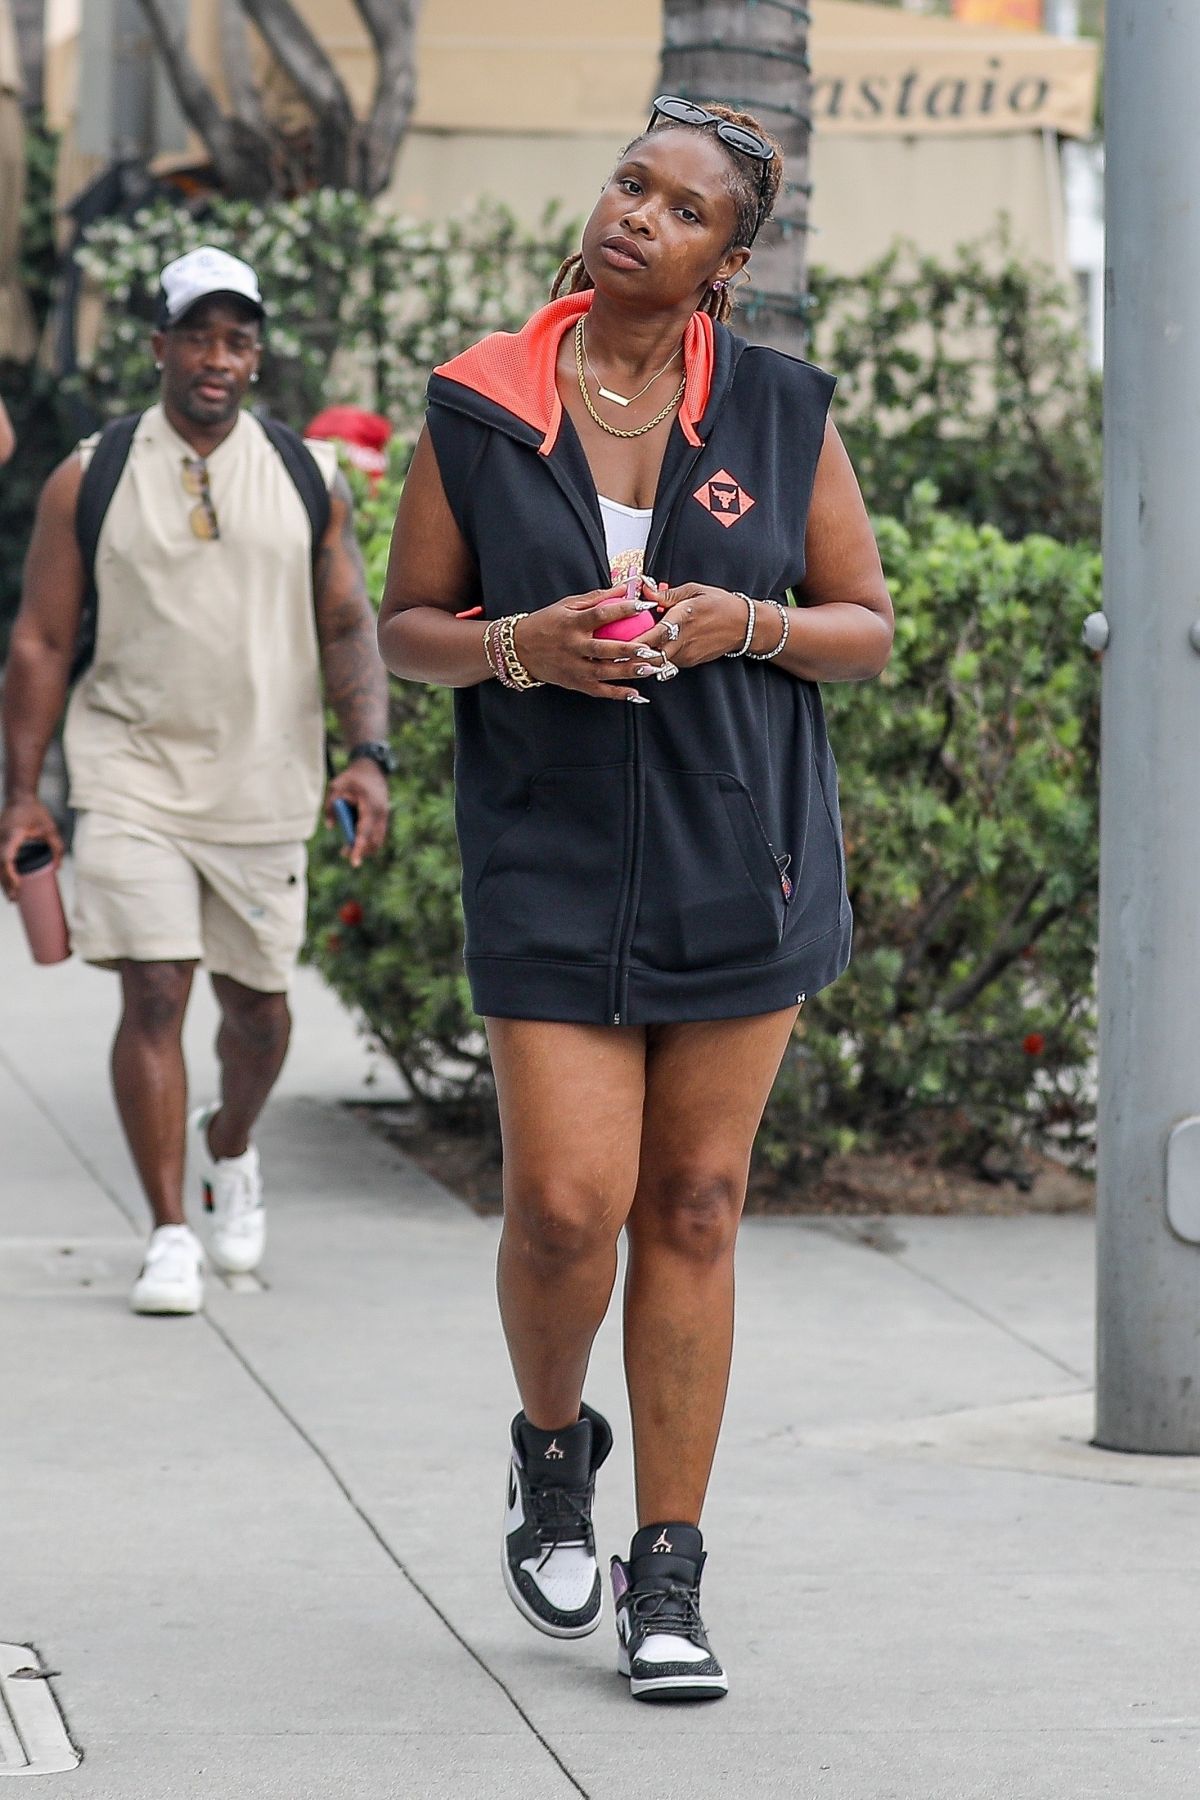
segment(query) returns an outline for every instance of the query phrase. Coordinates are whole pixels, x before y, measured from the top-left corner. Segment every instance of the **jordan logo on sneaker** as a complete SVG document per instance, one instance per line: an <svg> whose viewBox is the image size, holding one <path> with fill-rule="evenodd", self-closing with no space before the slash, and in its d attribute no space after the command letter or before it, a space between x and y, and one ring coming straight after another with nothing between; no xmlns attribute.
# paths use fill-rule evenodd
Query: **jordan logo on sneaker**
<svg viewBox="0 0 1200 1800"><path fill-rule="evenodd" d="M558 1445L554 1438L544 1452L544 1460L563 1460L565 1455Z"/></svg>
<svg viewBox="0 0 1200 1800"><path fill-rule="evenodd" d="M673 1546L667 1538L665 1528L652 1546L652 1553L669 1553L673 1552Z"/></svg>

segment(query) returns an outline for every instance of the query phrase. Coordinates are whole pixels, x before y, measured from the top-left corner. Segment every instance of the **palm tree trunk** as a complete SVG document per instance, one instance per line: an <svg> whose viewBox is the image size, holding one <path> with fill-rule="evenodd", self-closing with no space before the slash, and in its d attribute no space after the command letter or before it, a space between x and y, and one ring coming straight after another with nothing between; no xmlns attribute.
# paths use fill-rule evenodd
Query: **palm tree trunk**
<svg viewBox="0 0 1200 1800"><path fill-rule="evenodd" d="M740 295L739 325L752 340L803 355L806 338L807 246L809 196L810 81L807 48L809 13L797 0L665 0L661 90L698 102L717 101L754 113L781 144L785 158L785 179L772 222L765 227L756 245L751 270L752 284Z"/></svg>

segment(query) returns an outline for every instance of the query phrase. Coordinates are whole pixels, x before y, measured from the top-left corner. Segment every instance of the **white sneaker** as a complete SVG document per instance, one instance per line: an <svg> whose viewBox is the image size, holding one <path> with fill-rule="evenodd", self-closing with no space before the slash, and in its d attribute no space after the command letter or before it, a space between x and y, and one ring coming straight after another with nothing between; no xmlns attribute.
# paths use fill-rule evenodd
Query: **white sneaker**
<svg viewBox="0 0 1200 1800"><path fill-rule="evenodd" d="M192 1112L188 1124L194 1135L201 1176L204 1208L211 1221L209 1249L213 1262L226 1273L248 1273L257 1268L265 1250L266 1224L258 1151L252 1144L240 1157L214 1159L208 1145L208 1124L219 1108L215 1103Z"/></svg>
<svg viewBox="0 0 1200 1800"><path fill-rule="evenodd" d="M191 1315L202 1309L204 1294L203 1278L204 1254L201 1244L187 1225L157 1227L151 1234L143 1267L131 1291L130 1302L133 1312L145 1315Z"/></svg>

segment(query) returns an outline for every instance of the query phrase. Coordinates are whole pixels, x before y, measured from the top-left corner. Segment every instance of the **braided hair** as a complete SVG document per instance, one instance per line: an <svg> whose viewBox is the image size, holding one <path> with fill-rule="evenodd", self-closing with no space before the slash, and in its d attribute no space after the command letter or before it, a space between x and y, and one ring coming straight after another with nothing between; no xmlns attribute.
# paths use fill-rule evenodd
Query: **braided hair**
<svg viewBox="0 0 1200 1800"><path fill-rule="evenodd" d="M783 156L781 146L753 115L719 103L705 102L705 108L715 117L757 133L776 149L760 181L759 166L713 133L714 141L725 151L729 167L727 186L736 206L735 232L726 250L750 243L756 228L770 218L783 180ZM563 260L551 286L550 299L590 290L594 285L584 265L582 251ZM709 288L699 309L723 324L732 316L735 301L729 288ZM664 129L707 129L702 126L687 126L660 114L649 128L624 148L622 159L656 131Z"/></svg>

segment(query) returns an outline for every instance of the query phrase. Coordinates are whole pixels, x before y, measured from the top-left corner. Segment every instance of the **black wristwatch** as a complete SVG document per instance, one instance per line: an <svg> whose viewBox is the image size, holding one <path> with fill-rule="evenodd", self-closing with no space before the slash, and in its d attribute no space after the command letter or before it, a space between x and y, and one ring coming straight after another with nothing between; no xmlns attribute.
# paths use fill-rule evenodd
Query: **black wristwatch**
<svg viewBox="0 0 1200 1800"><path fill-rule="evenodd" d="M370 740L358 743L351 748L348 757L348 763L361 759L368 759L375 763L385 776L394 772L397 766L396 759L388 743L380 740Z"/></svg>

